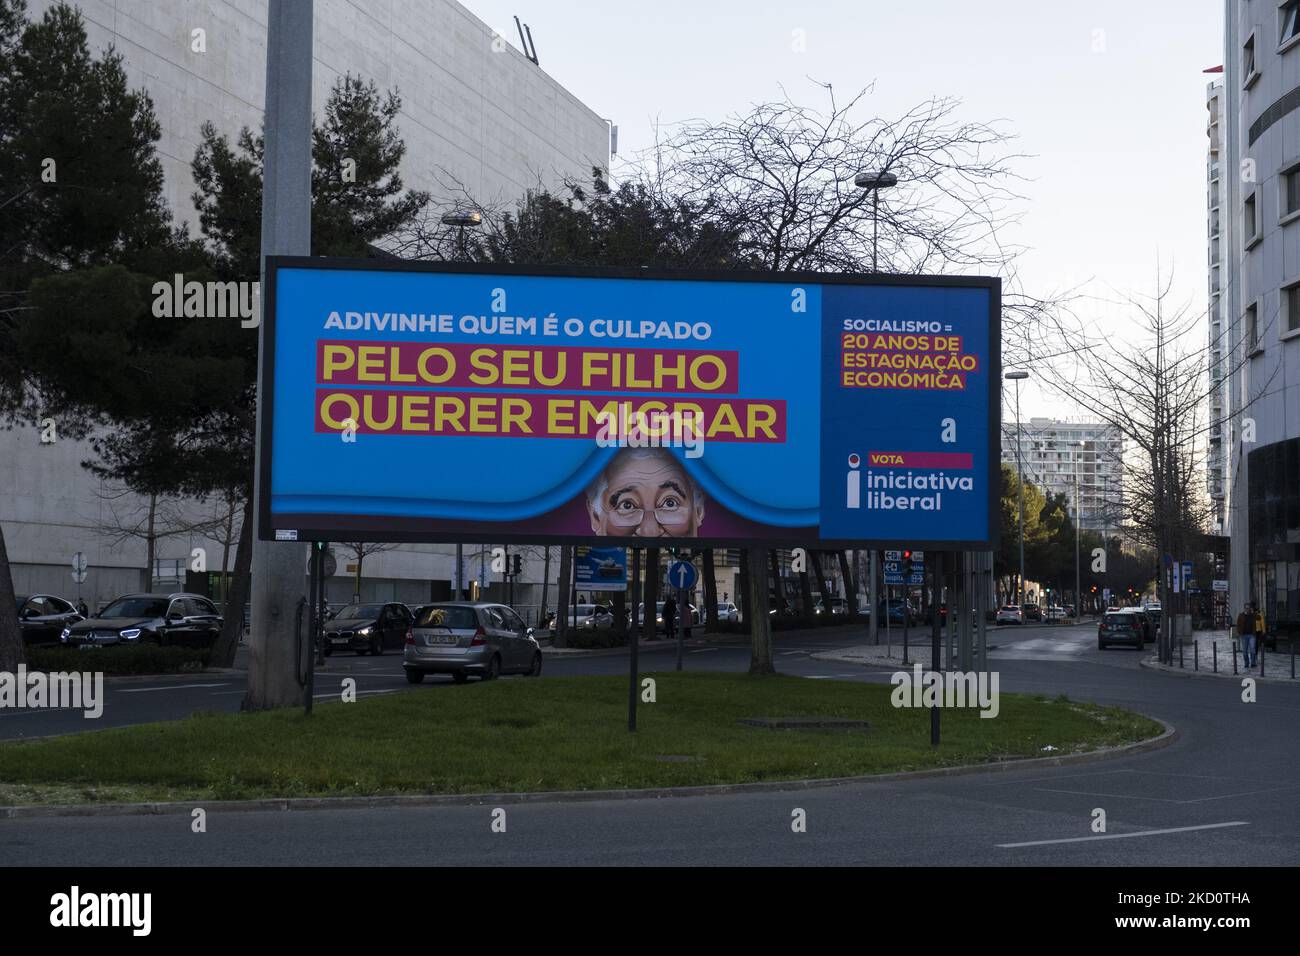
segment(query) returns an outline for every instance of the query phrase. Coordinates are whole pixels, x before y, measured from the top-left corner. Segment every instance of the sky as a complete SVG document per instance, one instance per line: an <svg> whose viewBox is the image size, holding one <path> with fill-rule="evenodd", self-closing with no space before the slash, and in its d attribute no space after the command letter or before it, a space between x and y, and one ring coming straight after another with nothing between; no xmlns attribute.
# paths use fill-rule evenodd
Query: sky
<svg viewBox="0 0 1300 956"><path fill-rule="evenodd" d="M873 84L863 109L891 117L935 95L961 99L961 120L998 121L1018 137L1010 148L1028 157L1018 162L1023 219L1005 232L1007 242L1028 247L1018 264L1024 290L1043 297L1082 286L1099 299L1079 310L1116 337L1126 334L1126 310L1105 301L1152 292L1158 263L1173 274L1173 300L1202 312L1206 306L1206 85L1205 69L1222 64L1222 1L1211 0L1093 0L1085 5L1036 0L929 0L923 3L882 3L877 0L657 0L653 3L582 0L461 0L473 13L518 47L514 14L530 26L542 68L601 115L619 125L619 154L626 157L651 144L654 124L720 118L781 96L782 85L795 101L822 105L816 82L827 82L845 96ZM1023 416L1071 414L1069 405L1028 385L1021 396Z"/></svg>

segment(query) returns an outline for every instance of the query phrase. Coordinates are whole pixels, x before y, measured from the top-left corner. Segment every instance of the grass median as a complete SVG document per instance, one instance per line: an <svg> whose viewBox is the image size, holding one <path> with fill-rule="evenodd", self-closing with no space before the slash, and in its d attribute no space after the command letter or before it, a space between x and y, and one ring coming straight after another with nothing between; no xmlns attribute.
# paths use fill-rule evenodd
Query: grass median
<svg viewBox="0 0 1300 956"><path fill-rule="evenodd" d="M1161 732L1159 723L1124 710L1055 698L1002 694L1000 715L990 720L969 709L944 711L942 745L930 747L928 712L891 706L889 685L742 675L656 673L656 702L639 704L639 733L627 733L627 678L598 676L506 680L452 687L423 687L355 702L318 704L311 718L296 710L238 714L198 714L187 719L42 740L0 744L0 805L47 803L586 790L725 784L863 775L1081 752L1143 740ZM745 717L835 717L870 721L868 730L772 730L738 724Z"/></svg>

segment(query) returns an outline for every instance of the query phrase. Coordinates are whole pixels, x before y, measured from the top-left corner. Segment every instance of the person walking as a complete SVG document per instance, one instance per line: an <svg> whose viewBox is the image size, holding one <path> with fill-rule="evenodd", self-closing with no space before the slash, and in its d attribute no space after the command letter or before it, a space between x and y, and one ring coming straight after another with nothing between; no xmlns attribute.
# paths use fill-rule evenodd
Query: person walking
<svg viewBox="0 0 1300 956"><path fill-rule="evenodd" d="M1264 616L1260 607L1256 606L1255 611L1256 654L1259 648L1265 646L1267 642L1267 634Z"/></svg>
<svg viewBox="0 0 1300 956"><path fill-rule="evenodd" d="M677 612L677 605L671 593L666 595L662 610L662 615L665 633L665 637L670 640L674 638L675 634L675 627Z"/></svg>
<svg viewBox="0 0 1300 956"><path fill-rule="evenodd" d="M1237 632L1243 656L1244 666L1247 670L1253 668L1256 650L1256 617L1253 605L1247 602L1237 618L1236 625Z"/></svg>

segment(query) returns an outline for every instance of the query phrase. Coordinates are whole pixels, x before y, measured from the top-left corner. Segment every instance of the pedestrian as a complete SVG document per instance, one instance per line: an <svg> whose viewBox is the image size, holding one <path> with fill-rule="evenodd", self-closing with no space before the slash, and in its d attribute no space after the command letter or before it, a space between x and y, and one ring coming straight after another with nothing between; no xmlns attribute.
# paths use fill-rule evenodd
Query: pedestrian
<svg viewBox="0 0 1300 956"><path fill-rule="evenodd" d="M89 611L88 607L83 599L79 599L77 609L79 614L84 618L89 618Z"/></svg>
<svg viewBox="0 0 1300 956"><path fill-rule="evenodd" d="M672 594L667 594L663 605L662 614L666 639L672 639L675 634L675 621L677 613L677 606Z"/></svg>
<svg viewBox="0 0 1300 956"><path fill-rule="evenodd" d="M1264 616L1260 607L1256 606L1255 611L1256 654L1259 647L1267 645L1267 635Z"/></svg>
<svg viewBox="0 0 1300 956"><path fill-rule="evenodd" d="M1252 603L1247 603L1237 618L1236 627L1246 670L1254 667L1256 632L1256 617Z"/></svg>

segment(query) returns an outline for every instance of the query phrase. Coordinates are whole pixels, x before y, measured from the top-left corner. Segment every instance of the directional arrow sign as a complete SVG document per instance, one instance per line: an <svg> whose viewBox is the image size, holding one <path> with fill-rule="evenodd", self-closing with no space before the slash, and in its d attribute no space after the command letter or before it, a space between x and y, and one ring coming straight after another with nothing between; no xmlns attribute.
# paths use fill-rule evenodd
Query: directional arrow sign
<svg viewBox="0 0 1300 956"><path fill-rule="evenodd" d="M88 566L88 562L84 552L78 551L73 555L71 565L72 569L76 572L84 572Z"/></svg>

